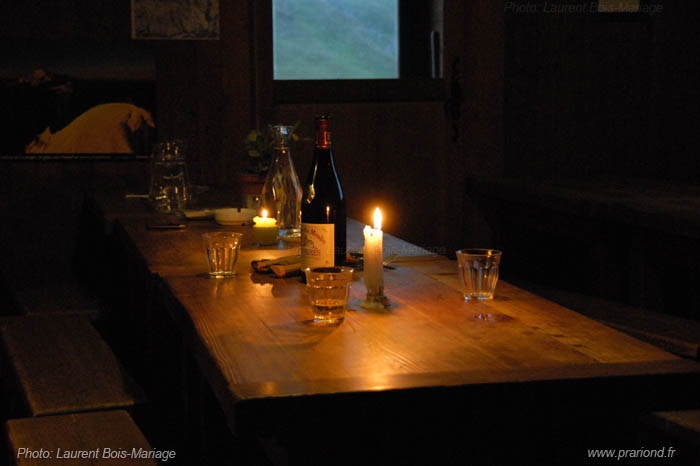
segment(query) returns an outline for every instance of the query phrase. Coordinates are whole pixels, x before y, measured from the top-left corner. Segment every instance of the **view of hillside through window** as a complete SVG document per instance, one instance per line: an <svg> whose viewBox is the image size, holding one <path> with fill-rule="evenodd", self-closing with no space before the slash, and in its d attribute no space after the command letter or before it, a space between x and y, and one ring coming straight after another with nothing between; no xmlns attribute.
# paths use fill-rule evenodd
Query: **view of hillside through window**
<svg viewBox="0 0 700 466"><path fill-rule="evenodd" d="M398 79L398 0L273 0L274 80L321 79Z"/></svg>

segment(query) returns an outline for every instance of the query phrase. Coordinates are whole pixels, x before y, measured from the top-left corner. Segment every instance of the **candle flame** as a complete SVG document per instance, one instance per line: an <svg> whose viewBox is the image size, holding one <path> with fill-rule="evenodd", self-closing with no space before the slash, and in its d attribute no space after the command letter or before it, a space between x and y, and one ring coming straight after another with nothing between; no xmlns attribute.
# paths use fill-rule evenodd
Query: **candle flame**
<svg viewBox="0 0 700 466"><path fill-rule="evenodd" d="M265 209L263 209L262 212L262 218L265 219L268 217L268 211Z"/></svg>
<svg viewBox="0 0 700 466"><path fill-rule="evenodd" d="M374 228L378 230L380 230L382 225L382 215L380 210L378 207L375 209L374 216Z"/></svg>

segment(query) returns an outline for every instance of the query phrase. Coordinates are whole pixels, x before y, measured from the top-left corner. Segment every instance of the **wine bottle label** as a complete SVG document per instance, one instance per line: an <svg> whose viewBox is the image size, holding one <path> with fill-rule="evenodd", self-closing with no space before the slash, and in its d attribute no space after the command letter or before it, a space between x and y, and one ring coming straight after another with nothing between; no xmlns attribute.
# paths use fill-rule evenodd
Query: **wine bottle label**
<svg viewBox="0 0 700 466"><path fill-rule="evenodd" d="M302 269L308 267L330 267L334 266L334 253L335 249L334 238L334 224L320 224L302 223L301 228L301 241Z"/></svg>

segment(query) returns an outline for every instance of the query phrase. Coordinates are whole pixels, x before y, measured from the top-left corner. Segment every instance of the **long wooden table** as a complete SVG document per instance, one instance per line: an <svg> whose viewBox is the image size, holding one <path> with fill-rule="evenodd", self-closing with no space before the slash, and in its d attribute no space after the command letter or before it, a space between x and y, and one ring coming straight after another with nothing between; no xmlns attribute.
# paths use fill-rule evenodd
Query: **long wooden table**
<svg viewBox="0 0 700 466"><path fill-rule="evenodd" d="M268 425L317 406L332 410L332 400L382 404L397 400L415 407L438 400L473 400L462 416L490 410L508 418L507 410L525 410L553 400L569 409L601 406L603 410L622 407L643 411L693 406L700 383L700 366L651 346L501 280L494 301L471 303L463 300L455 261L434 254L386 234L384 254L399 253L395 270L385 270L385 289L393 304L387 312L370 312L358 306L366 291L359 272L353 282L346 319L338 326L315 325L303 285L298 278L280 279L250 271L250 260L298 253L298 245L281 243L273 248L260 248L254 245L249 227L238 227L245 235L235 279L208 279L207 264L200 237L201 233L222 228L209 221L190 222L186 230L156 231L146 230L147 211L136 201L120 207L102 205L103 217L132 242L150 271L162 280L175 305L172 310L222 408L234 432L264 430ZM361 223L348 222L349 249L361 249ZM507 266L508 254L505 250L503 262Z"/></svg>

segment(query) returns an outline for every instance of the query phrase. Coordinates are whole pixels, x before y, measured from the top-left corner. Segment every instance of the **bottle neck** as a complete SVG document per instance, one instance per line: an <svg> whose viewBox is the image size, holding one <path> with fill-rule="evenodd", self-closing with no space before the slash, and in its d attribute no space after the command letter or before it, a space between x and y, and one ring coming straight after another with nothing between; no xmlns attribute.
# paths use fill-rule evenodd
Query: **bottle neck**
<svg viewBox="0 0 700 466"><path fill-rule="evenodd" d="M315 149L331 149L331 133L329 127L328 120L322 119L316 120L316 126Z"/></svg>
<svg viewBox="0 0 700 466"><path fill-rule="evenodd" d="M294 172L294 167L288 148L279 148L274 151L271 170L268 172L273 173L285 173ZM295 172L293 176L296 176Z"/></svg>

